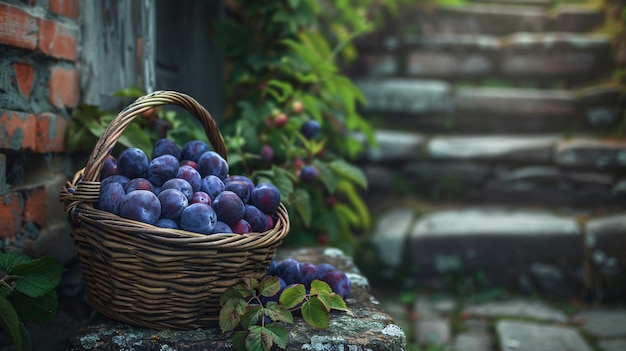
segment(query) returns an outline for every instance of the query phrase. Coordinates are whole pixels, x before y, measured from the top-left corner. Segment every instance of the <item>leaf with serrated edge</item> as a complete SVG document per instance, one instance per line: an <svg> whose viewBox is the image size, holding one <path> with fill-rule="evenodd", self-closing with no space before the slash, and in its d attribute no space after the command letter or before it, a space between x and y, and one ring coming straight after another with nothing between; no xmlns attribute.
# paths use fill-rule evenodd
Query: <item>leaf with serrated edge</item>
<svg viewBox="0 0 626 351"><path fill-rule="evenodd" d="M233 330L239 323L244 310L246 305L245 301L241 299L237 299L233 298L228 300L221 309L219 315L219 322L220 328L223 332L227 332Z"/></svg>
<svg viewBox="0 0 626 351"><path fill-rule="evenodd" d="M43 296L35 298L26 295L19 292L15 292L9 296L9 300L14 307L22 321L33 321L42 325L48 323L53 320L54 317L58 308L58 298L55 290L54 290Z"/></svg>
<svg viewBox="0 0 626 351"><path fill-rule="evenodd" d="M347 312L351 315L352 315L351 311L348 308L344 300L340 295L336 293L332 293L331 296L332 301L331 302L331 307L333 310L337 310Z"/></svg>
<svg viewBox="0 0 626 351"><path fill-rule="evenodd" d="M287 309L281 305L273 301L267 303L265 310L266 315L274 322L283 322L292 324L294 322L292 313Z"/></svg>
<svg viewBox="0 0 626 351"><path fill-rule="evenodd" d="M236 351L246 351L246 345L245 341L246 341L247 332L245 331L238 331L233 334L232 341L234 350Z"/></svg>
<svg viewBox="0 0 626 351"><path fill-rule="evenodd" d="M328 292L332 292L332 288L325 282L321 280L317 279L316 279L311 282L311 294L314 295L320 294L318 293L322 291Z"/></svg>
<svg viewBox="0 0 626 351"><path fill-rule="evenodd" d="M57 260L51 257L44 257L30 261L18 264L13 267L12 274L20 276L16 281L14 289L32 297L39 297L45 295L54 289L60 281L63 269Z"/></svg>
<svg viewBox="0 0 626 351"><path fill-rule="evenodd" d="M252 351L252 350L257 351L269 351L269 349L262 339L261 330L261 326L251 326L245 340L246 349Z"/></svg>
<svg viewBox="0 0 626 351"><path fill-rule="evenodd" d="M278 277L274 276L266 276L260 283L259 290L260 294L265 297L271 297L276 295L280 290L280 282Z"/></svg>
<svg viewBox="0 0 626 351"><path fill-rule="evenodd" d="M260 318L263 318L264 310L265 309L258 305L256 306L248 306L245 312L241 318L241 325L245 328L249 328L257 323Z"/></svg>
<svg viewBox="0 0 626 351"><path fill-rule="evenodd" d="M310 325L316 328L321 329L327 329L330 324L330 320L328 312L327 312L323 303L317 296L313 296L307 301L302 304L301 310L303 319Z"/></svg>
<svg viewBox="0 0 626 351"><path fill-rule="evenodd" d="M279 300L281 305L289 309L294 307L301 303L304 300L306 291L303 284L298 284L291 287L286 288L281 294Z"/></svg>
<svg viewBox="0 0 626 351"><path fill-rule="evenodd" d="M20 324L17 313L13 307L6 298L0 296L0 326L11 338L18 351L22 349L22 336L20 332Z"/></svg>
<svg viewBox="0 0 626 351"><path fill-rule="evenodd" d="M332 299L330 295L331 293L327 291L320 291L318 295L316 295L323 304L326 311L329 312L331 309L332 303Z"/></svg>
<svg viewBox="0 0 626 351"><path fill-rule="evenodd" d="M16 265L22 263L27 263L33 260L27 256L23 254L19 254L14 252L7 252L9 253L0 252L0 270L3 270L12 275L12 268Z"/></svg>
<svg viewBox="0 0 626 351"><path fill-rule="evenodd" d="M282 350L286 347L288 340L288 334L283 326L279 324L270 324L265 326L265 328L270 331L274 334L274 343L280 347Z"/></svg>

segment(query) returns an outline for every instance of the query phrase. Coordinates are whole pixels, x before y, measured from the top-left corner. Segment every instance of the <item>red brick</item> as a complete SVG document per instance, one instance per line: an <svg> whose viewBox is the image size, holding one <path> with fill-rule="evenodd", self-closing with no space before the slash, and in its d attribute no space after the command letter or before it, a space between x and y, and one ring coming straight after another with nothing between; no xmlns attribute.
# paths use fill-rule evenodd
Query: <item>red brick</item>
<svg viewBox="0 0 626 351"><path fill-rule="evenodd" d="M39 30L39 49L45 54L57 58L71 60L76 60L77 52L77 42L76 38L77 34L75 30L73 30L58 22L45 19L40 19Z"/></svg>
<svg viewBox="0 0 626 351"><path fill-rule="evenodd" d="M56 152L63 152L65 149L65 133L67 125L67 120L59 115L48 113L42 113L37 116L37 142L36 151L41 153Z"/></svg>
<svg viewBox="0 0 626 351"><path fill-rule="evenodd" d="M26 190L23 194L24 206L24 221L35 223L39 228L43 227L46 221L47 214L46 205L46 188L42 185Z"/></svg>
<svg viewBox="0 0 626 351"><path fill-rule="evenodd" d="M49 7L51 11L57 14L73 18L78 18L79 10L79 0L50 0Z"/></svg>
<svg viewBox="0 0 626 351"><path fill-rule="evenodd" d="M35 67L26 63L20 62L13 65L15 73L17 78L17 82L20 92L24 97L28 99L32 91L34 81L35 73Z"/></svg>
<svg viewBox="0 0 626 351"><path fill-rule="evenodd" d="M23 150L27 149L34 150L36 149L37 120L35 115L18 112L6 110L0 110L1 115L0 116L0 149Z"/></svg>
<svg viewBox="0 0 626 351"><path fill-rule="evenodd" d="M65 68L56 66L51 69L49 84L49 89L50 93L49 98L50 102L55 106L59 108L65 108L63 107L73 108L77 106L79 101L79 76L78 71L74 68Z"/></svg>
<svg viewBox="0 0 626 351"><path fill-rule="evenodd" d="M13 193L0 196L0 220L0 238L10 238L15 236L20 230L22 226L22 222L23 206L21 198L19 194Z"/></svg>
<svg viewBox="0 0 626 351"><path fill-rule="evenodd" d="M12 46L34 50L36 48L38 37L38 22L36 18L17 8L0 2L0 44L7 44Z"/></svg>

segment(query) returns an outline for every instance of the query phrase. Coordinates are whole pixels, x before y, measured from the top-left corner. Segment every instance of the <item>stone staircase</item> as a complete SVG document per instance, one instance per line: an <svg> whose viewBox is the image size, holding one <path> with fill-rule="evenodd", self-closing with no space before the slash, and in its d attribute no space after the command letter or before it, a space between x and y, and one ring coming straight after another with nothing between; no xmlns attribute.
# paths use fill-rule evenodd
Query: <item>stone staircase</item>
<svg viewBox="0 0 626 351"><path fill-rule="evenodd" d="M617 66L611 37L604 31L607 9L578 1L524 0L481 0L454 7L413 5L386 19L387 27L357 41L360 59L344 69L362 90L367 101L361 110L375 126L378 145L368 149L358 161L370 180L370 188L364 195L377 221L371 238L372 257L364 257L361 266L374 278L443 291L450 288L450 277L469 279L482 289L504 286L524 293L604 301L623 300L626 289L626 139L618 133L624 122L624 93L611 77Z"/></svg>

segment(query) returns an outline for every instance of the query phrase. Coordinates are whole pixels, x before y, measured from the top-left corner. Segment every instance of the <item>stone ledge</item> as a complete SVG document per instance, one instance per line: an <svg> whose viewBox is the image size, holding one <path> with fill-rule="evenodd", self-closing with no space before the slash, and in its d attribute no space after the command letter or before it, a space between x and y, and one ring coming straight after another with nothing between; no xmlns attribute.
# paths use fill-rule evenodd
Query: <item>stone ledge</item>
<svg viewBox="0 0 626 351"><path fill-rule="evenodd" d="M281 248L276 256L278 260L291 257L301 261L308 261L317 264L325 262L330 263L343 270L348 274L352 282L352 292L346 302L354 316L339 312L331 312L331 327L327 330L316 330L304 323L302 319L297 317L295 324L285 326L289 335L288 350L327 350L331 349L384 351L407 350L407 343L405 333L382 309L379 302L369 293L368 279L361 275L351 258L338 249L305 249L293 251ZM131 350L137 351L158 350L231 350L232 333L221 333L219 329L210 329L183 331L164 330L160 331L134 327L104 318L99 317L91 323L77 330L71 338L67 351Z"/></svg>

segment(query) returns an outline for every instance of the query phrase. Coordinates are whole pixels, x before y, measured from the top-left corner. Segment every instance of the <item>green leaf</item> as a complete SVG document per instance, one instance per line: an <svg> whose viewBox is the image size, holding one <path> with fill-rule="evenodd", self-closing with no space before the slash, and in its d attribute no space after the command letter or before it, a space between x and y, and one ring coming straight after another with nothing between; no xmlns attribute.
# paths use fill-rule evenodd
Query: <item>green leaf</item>
<svg viewBox="0 0 626 351"><path fill-rule="evenodd" d="M27 263L33 260L27 256L23 254L12 252L5 253L0 251L0 270L3 270L8 273L12 273L13 266L22 263Z"/></svg>
<svg viewBox="0 0 626 351"><path fill-rule="evenodd" d="M132 87L125 88L118 90L111 94L111 96L118 97L127 97L136 98L144 96L146 93L140 87L136 86L130 86Z"/></svg>
<svg viewBox="0 0 626 351"><path fill-rule="evenodd" d="M231 299L242 299L246 296L251 296L252 294L253 293L247 291L247 288L242 284L228 289L220 296L220 304L222 305L226 304L227 301Z"/></svg>
<svg viewBox="0 0 626 351"><path fill-rule="evenodd" d="M288 340L288 335L285 329L282 325L276 324L270 324L265 326L267 332L271 332L273 335L274 343L280 347L282 349L286 348Z"/></svg>
<svg viewBox="0 0 626 351"><path fill-rule="evenodd" d="M332 304L332 299L331 294L334 294L331 292L325 291L321 291L317 296L322 303L323 303L324 307L327 312L330 312Z"/></svg>
<svg viewBox="0 0 626 351"><path fill-rule="evenodd" d="M293 87L288 83L282 82L278 80L270 80L267 84L266 92L274 97L278 103L282 103L286 101L293 93Z"/></svg>
<svg viewBox="0 0 626 351"><path fill-rule="evenodd" d="M148 155L152 155L152 143L147 135L140 125L134 121L127 126L122 134L119 139L120 144L126 147L135 147L140 149L144 151Z"/></svg>
<svg viewBox="0 0 626 351"><path fill-rule="evenodd" d="M310 227L312 218L312 211L310 197L309 193L305 190L299 187L294 193L294 204L299 215L303 222L306 227Z"/></svg>
<svg viewBox="0 0 626 351"><path fill-rule="evenodd" d="M299 284L286 288L281 294L279 300L281 305L288 309L294 308L304 300L306 291L303 284Z"/></svg>
<svg viewBox="0 0 626 351"><path fill-rule="evenodd" d="M13 307L6 298L0 296L0 326L11 338L16 347L17 350L22 350L23 345L22 336L20 330L20 324L17 313Z"/></svg>
<svg viewBox="0 0 626 351"><path fill-rule="evenodd" d="M57 286L61 279L63 268L55 258L51 257L43 257L30 261L16 264L10 273L21 276L16 281L14 289L32 297L38 297L46 295Z"/></svg>
<svg viewBox="0 0 626 351"><path fill-rule="evenodd" d="M349 312L349 310L345 302L341 296L342 295L336 294L338 293L334 293L330 295L332 299L331 302L331 309Z"/></svg>
<svg viewBox="0 0 626 351"><path fill-rule="evenodd" d="M369 227L371 223L371 219L369 214L369 210L367 206L364 202L359 193L352 183L341 179L338 183L338 188L341 190L340 193L346 196L353 208L358 214L360 219L361 227L365 228Z"/></svg>
<svg viewBox="0 0 626 351"><path fill-rule="evenodd" d="M328 293L332 292L332 288L325 282L321 280L316 279L311 282L311 293L312 295L316 295L320 293L321 292L328 292Z"/></svg>
<svg viewBox="0 0 626 351"><path fill-rule="evenodd" d="M233 344L233 348L237 351L246 351L246 346L245 339L246 341L247 332L245 331L238 331L233 334L232 340Z"/></svg>
<svg viewBox="0 0 626 351"><path fill-rule="evenodd" d="M250 328L250 326L256 325L260 318L263 318L264 314L264 308L259 305L252 306L247 306L245 313L241 317L241 325L246 329Z"/></svg>
<svg viewBox="0 0 626 351"><path fill-rule="evenodd" d="M316 328L321 329L327 329L330 324L330 320L328 312L323 302L316 296L312 296L309 300L303 303L301 310L303 319L310 325Z"/></svg>
<svg viewBox="0 0 626 351"><path fill-rule="evenodd" d="M263 332L263 327L254 325L250 326L248 334L245 340L246 349L252 351L252 350L257 351L269 351L272 345L268 346L267 341L264 337ZM273 344L273 341L270 343Z"/></svg>
<svg viewBox="0 0 626 351"><path fill-rule="evenodd" d="M336 159L329 163L329 167L338 175L347 179L357 184L363 188L367 188L367 179L365 175L362 170L358 167L351 164L342 159Z"/></svg>
<svg viewBox="0 0 626 351"><path fill-rule="evenodd" d="M232 330L238 325L245 310L247 303L242 299L232 298L226 301L226 302L220 310L219 317L219 322L220 328L223 332L227 332Z"/></svg>
<svg viewBox="0 0 626 351"><path fill-rule="evenodd" d="M337 179L333 171L327 164L323 162L318 159L314 159L313 163L320 172L320 177L319 177L325 186L327 190L330 194L334 194L337 186Z"/></svg>
<svg viewBox="0 0 626 351"><path fill-rule="evenodd" d="M293 316L291 312L283 306L278 304L274 300L267 303L265 310L266 315L273 321L278 321L288 323L293 323Z"/></svg>
<svg viewBox="0 0 626 351"><path fill-rule="evenodd" d="M12 304L17 312L21 321L33 321L42 325L48 323L53 320L54 317L58 308L58 300L56 291L52 290L47 294L43 296L34 298L24 294L17 292L9 296L9 300Z"/></svg>
<svg viewBox="0 0 626 351"><path fill-rule="evenodd" d="M265 297L271 297L276 295L280 290L280 285L279 278L275 276L266 276L261 280L259 288L260 294Z"/></svg>
<svg viewBox="0 0 626 351"><path fill-rule="evenodd" d="M275 166L272 168L273 172L273 183L279 190L283 199L287 199L291 197L294 189L293 187L293 183L292 179L288 175L288 171L279 167Z"/></svg>

